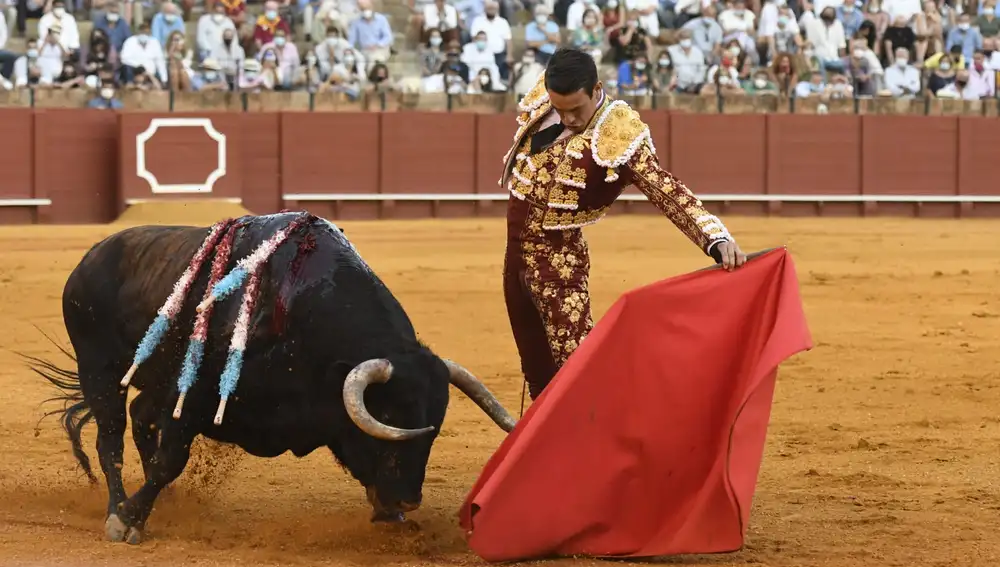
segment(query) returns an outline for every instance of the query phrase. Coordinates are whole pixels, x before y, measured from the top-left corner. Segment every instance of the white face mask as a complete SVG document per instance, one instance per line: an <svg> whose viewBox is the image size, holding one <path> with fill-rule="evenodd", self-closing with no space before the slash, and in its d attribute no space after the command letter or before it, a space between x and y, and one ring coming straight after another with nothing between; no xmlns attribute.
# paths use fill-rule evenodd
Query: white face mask
<svg viewBox="0 0 1000 567"><path fill-rule="evenodd" d="M640 71L645 69L646 67L646 63L642 62L636 62L635 64L635 68Z"/></svg>
<svg viewBox="0 0 1000 567"><path fill-rule="evenodd" d="M961 23L959 23L958 26L962 31L967 30L970 28L970 24L965 22Z"/></svg>
<svg viewBox="0 0 1000 567"><path fill-rule="evenodd" d="M65 9L61 7L58 7L53 9L53 13L57 18L61 18L66 14Z"/></svg>
<svg viewBox="0 0 1000 567"><path fill-rule="evenodd" d="M117 22L121 16L117 13L115 13L111 12L113 13L108 13L106 16L108 21L112 23Z"/></svg>
<svg viewBox="0 0 1000 567"><path fill-rule="evenodd" d="M690 48L692 44L692 40L688 38L685 38L680 40L680 45L684 48Z"/></svg>
<svg viewBox="0 0 1000 567"><path fill-rule="evenodd" d="M939 64L939 69L943 71L947 71L951 69L951 64L948 62L943 62Z"/></svg>
<svg viewBox="0 0 1000 567"><path fill-rule="evenodd" d="M660 67L669 67L670 65L670 60L668 59L660 59L658 63Z"/></svg>
<svg viewBox="0 0 1000 567"><path fill-rule="evenodd" d="M353 67L355 63L355 58L352 56L345 56L343 60L344 64L349 68Z"/></svg>
<svg viewBox="0 0 1000 567"><path fill-rule="evenodd" d="M762 78L758 78L754 80L754 86L758 89L762 89L766 87L767 83L768 82L764 79Z"/></svg>
<svg viewBox="0 0 1000 567"><path fill-rule="evenodd" d="M864 56L864 51L861 49L855 49L851 52L855 58L859 58L859 59Z"/></svg>
<svg viewBox="0 0 1000 567"><path fill-rule="evenodd" d="M897 57L896 61L896 65L901 68L903 68L907 66L908 62L908 57Z"/></svg>
<svg viewBox="0 0 1000 567"><path fill-rule="evenodd" d="M614 0L611 0L606 4L607 8L612 9L616 9L618 6L618 2Z"/></svg>
<svg viewBox="0 0 1000 567"><path fill-rule="evenodd" d="M536 23L540 26L543 26L548 21L548 17L543 15L539 16L536 16L535 19Z"/></svg>
<svg viewBox="0 0 1000 567"><path fill-rule="evenodd" d="M593 18L589 18L589 17L583 20L584 25L590 27L596 25L596 20Z"/></svg>
<svg viewBox="0 0 1000 567"><path fill-rule="evenodd" d="M430 39L430 45L436 47L441 45L442 41L442 37L438 36L432 36Z"/></svg>
<svg viewBox="0 0 1000 567"><path fill-rule="evenodd" d="M103 99L110 100L113 96L114 92L112 88L105 87L100 90L100 94Z"/></svg>
<svg viewBox="0 0 1000 567"><path fill-rule="evenodd" d="M362 13L363 18L367 19L371 19L373 15L373 11L371 10L363 10Z"/></svg>
<svg viewBox="0 0 1000 567"><path fill-rule="evenodd" d="M481 85L485 85L489 83L490 79L490 77L486 75L482 75L479 77L479 81Z"/></svg>
<svg viewBox="0 0 1000 567"><path fill-rule="evenodd" d="M741 52L741 48L737 46L733 46L728 49L730 54L734 56L738 56Z"/></svg>
<svg viewBox="0 0 1000 567"><path fill-rule="evenodd" d="M853 12L855 8L854 5L844 5L842 10L846 13L850 13Z"/></svg>
<svg viewBox="0 0 1000 567"><path fill-rule="evenodd" d="M224 14L216 13L212 15L212 20L216 23L218 24L223 22L224 18Z"/></svg>

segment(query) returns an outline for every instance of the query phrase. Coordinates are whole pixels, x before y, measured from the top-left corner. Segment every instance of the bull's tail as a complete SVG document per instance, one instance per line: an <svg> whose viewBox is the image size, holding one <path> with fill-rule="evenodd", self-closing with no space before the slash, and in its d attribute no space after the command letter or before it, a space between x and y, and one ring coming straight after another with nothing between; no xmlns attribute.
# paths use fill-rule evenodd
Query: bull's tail
<svg viewBox="0 0 1000 567"><path fill-rule="evenodd" d="M59 389L63 394L43 401L43 403L62 401L63 407L47 412L39 420L39 424L47 417L58 414L63 428L68 436L74 456L92 484L97 482L90 463L90 459L83 449L81 438L82 428L94 417L84 397L77 372L60 368L48 361L21 353L16 353L29 362L28 367L34 372ZM62 352L75 363L75 357L42 331L42 334ZM39 428L36 424L36 436Z"/></svg>

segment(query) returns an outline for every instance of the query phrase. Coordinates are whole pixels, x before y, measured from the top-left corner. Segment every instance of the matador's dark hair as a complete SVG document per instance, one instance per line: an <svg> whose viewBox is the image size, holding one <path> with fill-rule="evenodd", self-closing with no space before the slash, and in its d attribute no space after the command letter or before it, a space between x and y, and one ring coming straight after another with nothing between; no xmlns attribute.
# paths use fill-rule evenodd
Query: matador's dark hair
<svg viewBox="0 0 1000 567"><path fill-rule="evenodd" d="M555 51L546 67L545 76L545 85L547 89L561 95L568 95L581 90L590 95L593 91L598 81L598 70L594 59L591 54L581 49L570 47L561 47Z"/></svg>

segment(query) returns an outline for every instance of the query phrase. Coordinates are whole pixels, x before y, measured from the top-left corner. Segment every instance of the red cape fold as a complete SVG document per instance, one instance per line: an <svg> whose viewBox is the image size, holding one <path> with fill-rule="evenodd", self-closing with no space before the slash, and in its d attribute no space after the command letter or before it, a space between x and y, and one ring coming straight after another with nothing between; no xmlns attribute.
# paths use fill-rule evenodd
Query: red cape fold
<svg viewBox="0 0 1000 567"><path fill-rule="evenodd" d="M761 254L736 271L704 270L668 279L626 293L608 311L489 460L460 510L460 523L468 533L470 547L487 562L574 555L637 557L736 551L742 547L762 457L778 365L794 354L812 348L792 259L783 247Z"/></svg>

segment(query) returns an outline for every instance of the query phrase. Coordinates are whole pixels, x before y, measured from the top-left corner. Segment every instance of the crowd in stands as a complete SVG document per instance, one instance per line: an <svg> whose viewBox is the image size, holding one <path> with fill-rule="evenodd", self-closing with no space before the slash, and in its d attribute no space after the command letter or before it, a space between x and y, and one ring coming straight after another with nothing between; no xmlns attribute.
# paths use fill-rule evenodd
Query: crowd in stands
<svg viewBox="0 0 1000 567"><path fill-rule="evenodd" d="M354 100L364 92L482 93L511 92L521 96L531 87L558 45L586 48L601 65L604 84L619 96L671 93L736 96L766 94L829 98L861 96L896 97L928 96L968 100L996 97L996 80L1000 70L1000 7L997 0L613 0L384 0L376 7L371 0L267 0L260 4L229 0L183 0L180 5L168 0L0 0L0 90L25 88L92 89L100 94L91 105L115 107L120 90L228 91L303 90L336 92ZM37 33L28 34L28 21L37 19Z"/></svg>

